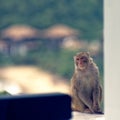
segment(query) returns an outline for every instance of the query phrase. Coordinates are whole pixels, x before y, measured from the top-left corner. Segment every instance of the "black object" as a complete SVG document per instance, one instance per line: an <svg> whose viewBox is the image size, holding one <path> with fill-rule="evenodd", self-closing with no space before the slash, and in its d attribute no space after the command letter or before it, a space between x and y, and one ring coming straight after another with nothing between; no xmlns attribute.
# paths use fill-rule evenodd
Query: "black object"
<svg viewBox="0 0 120 120"><path fill-rule="evenodd" d="M49 94L41 94L27 95L9 96L4 96L0 97L0 120L69 120L71 117L71 100L70 96L66 95L67 94L56 93L53 93Z"/></svg>

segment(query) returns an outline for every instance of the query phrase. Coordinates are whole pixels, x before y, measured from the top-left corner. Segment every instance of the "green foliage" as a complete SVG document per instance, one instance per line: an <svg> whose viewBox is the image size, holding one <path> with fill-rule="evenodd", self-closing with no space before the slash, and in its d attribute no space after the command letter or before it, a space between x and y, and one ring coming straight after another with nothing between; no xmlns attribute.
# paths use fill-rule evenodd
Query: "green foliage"
<svg viewBox="0 0 120 120"><path fill-rule="evenodd" d="M66 78L69 79L72 77L74 69L74 65L73 56L77 53L75 52L80 51L82 50L72 51L61 49L57 51L52 50L48 50L44 48L40 48L29 52L28 53L26 56L20 56L6 57L1 55L0 60L1 66L6 65L34 65L48 71ZM94 56L94 60L97 64L100 70L100 74L102 81L102 85L103 83L103 57L102 52L99 56L99 53L95 58Z"/></svg>
<svg viewBox="0 0 120 120"><path fill-rule="evenodd" d="M66 78L70 79L73 73L74 64L73 61L73 56L75 53L75 51L73 52L65 50L61 50L57 52L55 52L51 50L38 50L40 51L36 51L30 52L26 58L25 60L24 58L24 64L26 60L27 65L28 63L34 65L32 64L39 66L37 67L41 67L46 70L54 73L55 74L59 75ZM31 61L31 63L29 62L27 61Z"/></svg>
<svg viewBox="0 0 120 120"><path fill-rule="evenodd" d="M97 39L101 36L103 27L103 0L73 0L75 1L71 0L19 0L21 1L15 0L1 0L0 3L0 19L1 17L0 24L0 29L2 29L10 25L15 24L26 24L39 28L46 28L52 25L62 23L60 24L65 24L71 27L78 29L81 33L81 37L87 39L91 40L92 39Z"/></svg>
<svg viewBox="0 0 120 120"><path fill-rule="evenodd" d="M55 24L65 24L76 29L80 32L80 38L82 39L86 39L90 41L94 39L98 40L98 39L102 38L103 26L103 0L19 0L0 0L0 30L1 30L14 24L26 24L40 29L44 29ZM77 51L70 51L62 49L56 51L52 50L46 50L46 48L41 48L28 52L29 53L25 56L17 56L11 57L0 54L0 66L13 65L35 65L39 67L49 71L66 78L70 80L72 76L74 69L73 57L74 55ZM103 76L104 71L103 66L103 50L101 53L97 55L94 59L98 66L100 70L100 77L102 85L104 84L103 81ZM5 92L1 93L0 94L8 94ZM104 105L102 102L102 109Z"/></svg>
<svg viewBox="0 0 120 120"><path fill-rule="evenodd" d="M0 96L7 95L12 95L6 91L2 90L4 91L0 91Z"/></svg>

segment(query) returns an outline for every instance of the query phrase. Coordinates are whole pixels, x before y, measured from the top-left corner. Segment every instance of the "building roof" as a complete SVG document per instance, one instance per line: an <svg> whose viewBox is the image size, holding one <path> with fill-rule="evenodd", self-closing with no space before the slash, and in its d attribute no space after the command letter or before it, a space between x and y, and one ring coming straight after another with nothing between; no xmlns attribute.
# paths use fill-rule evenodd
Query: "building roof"
<svg viewBox="0 0 120 120"><path fill-rule="evenodd" d="M39 32L38 30L29 26L25 25L14 25L12 26L11 26L3 30L2 29L1 35L3 39L6 38L11 38L11 39L16 41L17 40L21 40L25 38L34 38L35 37L36 38L38 36Z"/></svg>
<svg viewBox="0 0 120 120"><path fill-rule="evenodd" d="M43 36L43 37L48 38L57 38L71 36L76 36L80 33L78 31L67 26L63 25L55 25L51 27L45 30L44 29Z"/></svg>

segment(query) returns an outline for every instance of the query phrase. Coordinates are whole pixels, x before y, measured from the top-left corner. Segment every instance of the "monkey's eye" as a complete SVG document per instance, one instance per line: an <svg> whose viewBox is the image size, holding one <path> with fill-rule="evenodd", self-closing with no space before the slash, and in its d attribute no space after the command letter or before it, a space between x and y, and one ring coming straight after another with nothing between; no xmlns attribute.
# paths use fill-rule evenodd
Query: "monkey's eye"
<svg viewBox="0 0 120 120"><path fill-rule="evenodd" d="M85 58L83 57L79 58L82 60Z"/></svg>
<svg viewBox="0 0 120 120"><path fill-rule="evenodd" d="M85 60L84 59L84 63L87 63L89 61Z"/></svg>
<svg viewBox="0 0 120 120"><path fill-rule="evenodd" d="M79 58L76 58L77 61L79 61Z"/></svg>

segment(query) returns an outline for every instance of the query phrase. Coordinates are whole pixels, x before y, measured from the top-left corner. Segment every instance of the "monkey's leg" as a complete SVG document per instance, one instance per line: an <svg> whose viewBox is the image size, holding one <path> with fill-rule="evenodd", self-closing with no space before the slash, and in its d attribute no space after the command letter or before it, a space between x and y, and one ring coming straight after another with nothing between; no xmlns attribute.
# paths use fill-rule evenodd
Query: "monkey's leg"
<svg viewBox="0 0 120 120"><path fill-rule="evenodd" d="M75 111L84 112L85 107L84 103L79 99L77 88L76 90L75 87L72 87L71 91L72 89L71 93L72 101L72 110Z"/></svg>
<svg viewBox="0 0 120 120"><path fill-rule="evenodd" d="M101 88L98 86L97 85L95 89L94 87L93 94L93 109L95 113L99 113L102 112L100 108L100 103L101 99L100 101L101 97Z"/></svg>
<svg viewBox="0 0 120 120"><path fill-rule="evenodd" d="M99 100L101 103L103 96L103 94L101 85L99 86L100 96Z"/></svg>
<svg viewBox="0 0 120 120"><path fill-rule="evenodd" d="M72 110L82 112L84 112L85 108L86 108L84 103L76 96L75 95L72 99Z"/></svg>
<svg viewBox="0 0 120 120"><path fill-rule="evenodd" d="M89 98L81 92L78 93L79 99L86 105L84 106L88 106L86 107L92 112L90 113L94 113L94 111L92 107L92 100L89 99L91 98Z"/></svg>

